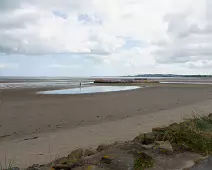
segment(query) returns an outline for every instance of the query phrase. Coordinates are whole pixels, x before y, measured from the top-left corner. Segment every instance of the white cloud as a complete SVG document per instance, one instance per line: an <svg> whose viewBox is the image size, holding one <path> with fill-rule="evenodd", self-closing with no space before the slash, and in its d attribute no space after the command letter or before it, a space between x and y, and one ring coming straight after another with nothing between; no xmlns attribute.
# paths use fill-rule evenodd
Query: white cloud
<svg viewBox="0 0 212 170"><path fill-rule="evenodd" d="M206 11L210 8L204 3L207 1L196 0L194 4L193 0L188 7L182 11L167 13L163 20L167 23L167 30L166 34L163 39L159 40L156 44L158 48L155 52L155 56L156 62L165 64L168 63L182 63L194 61L208 60L212 60L212 49L211 51L212 44L211 42L212 38L212 34L210 32L210 23L212 19L206 20Z"/></svg>
<svg viewBox="0 0 212 170"><path fill-rule="evenodd" d="M143 41L150 41L154 36L158 36L164 27L161 19L168 8L169 0L163 0L159 1L149 0L136 1L128 0L119 0L115 1L111 0L103 1L91 0L87 1L83 0L73 1L64 0L62 4L60 0L34 1L18 1L13 4L15 0L3 0L1 3L7 4L5 6L9 8L11 3L11 10L2 11L2 16L0 20L0 28L2 29L0 37L6 39L6 42L2 41L0 44L5 52L10 53L32 54L61 53L67 52L74 53L93 53L93 51L112 53L122 46L125 40L119 37L127 37L139 39ZM68 17L62 18L61 15L55 16L55 11L62 13Z"/></svg>
<svg viewBox="0 0 212 170"><path fill-rule="evenodd" d="M0 63L0 69L7 69L8 68L10 69L13 68L11 69L18 68L18 64L16 63Z"/></svg>
<svg viewBox="0 0 212 170"><path fill-rule="evenodd" d="M57 64L53 64L48 66L49 68L62 69L78 69L82 67L79 65L67 65Z"/></svg>
<svg viewBox="0 0 212 170"><path fill-rule="evenodd" d="M100 0L79 0L75 1L65 0L62 2L59 0L39 0L35 1L21 0L0 0L0 50L7 54L20 54L29 55L34 54L38 55L64 53L83 56L83 63L87 62L96 68L112 68L121 72L131 73L154 72L156 71L161 72L171 71L176 72L178 67L188 71L196 68L204 70L204 66L209 65L204 61L212 62L212 21L211 4L210 0ZM127 48L127 43L129 39L135 42L143 42ZM70 66L60 64L48 66L52 68L67 68ZM173 65L170 67L166 65Z"/></svg>

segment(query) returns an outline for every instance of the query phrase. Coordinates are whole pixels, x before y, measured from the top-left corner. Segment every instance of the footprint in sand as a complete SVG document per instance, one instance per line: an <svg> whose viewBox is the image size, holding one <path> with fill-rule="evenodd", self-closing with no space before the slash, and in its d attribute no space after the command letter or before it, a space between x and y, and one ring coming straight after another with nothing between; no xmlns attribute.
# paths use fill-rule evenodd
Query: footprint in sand
<svg viewBox="0 0 212 170"><path fill-rule="evenodd" d="M109 115L104 118L111 118L112 116L113 115Z"/></svg>
<svg viewBox="0 0 212 170"><path fill-rule="evenodd" d="M29 138L25 138L24 140L26 141L29 140L33 140L39 138L37 137L33 137Z"/></svg>
<svg viewBox="0 0 212 170"><path fill-rule="evenodd" d="M40 132L41 130L41 128L36 129L36 132Z"/></svg>
<svg viewBox="0 0 212 170"><path fill-rule="evenodd" d="M62 128L62 125L56 125L56 128Z"/></svg>
<svg viewBox="0 0 212 170"><path fill-rule="evenodd" d="M0 139L5 138L10 136L12 135L2 135L1 137L0 135Z"/></svg>

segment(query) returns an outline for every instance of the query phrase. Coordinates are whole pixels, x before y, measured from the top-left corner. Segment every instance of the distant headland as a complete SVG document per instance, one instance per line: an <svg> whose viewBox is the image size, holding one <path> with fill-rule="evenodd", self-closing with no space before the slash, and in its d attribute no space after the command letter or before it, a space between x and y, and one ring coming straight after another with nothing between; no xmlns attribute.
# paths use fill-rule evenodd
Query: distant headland
<svg viewBox="0 0 212 170"><path fill-rule="evenodd" d="M199 74L197 75L187 75L173 74L137 74L139 75L134 75L122 76L125 77L212 77L212 75L203 75Z"/></svg>

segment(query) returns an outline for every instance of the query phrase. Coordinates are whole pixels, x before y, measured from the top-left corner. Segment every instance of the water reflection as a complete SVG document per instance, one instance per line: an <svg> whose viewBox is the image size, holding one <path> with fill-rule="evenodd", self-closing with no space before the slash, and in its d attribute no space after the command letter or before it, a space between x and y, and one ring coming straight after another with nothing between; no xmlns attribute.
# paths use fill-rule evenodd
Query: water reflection
<svg viewBox="0 0 212 170"><path fill-rule="evenodd" d="M128 90L137 89L142 87L136 86L92 86L90 87L84 87L69 89L54 90L48 91L44 91L38 92L36 93L43 94L84 94L91 93L108 92L121 91Z"/></svg>

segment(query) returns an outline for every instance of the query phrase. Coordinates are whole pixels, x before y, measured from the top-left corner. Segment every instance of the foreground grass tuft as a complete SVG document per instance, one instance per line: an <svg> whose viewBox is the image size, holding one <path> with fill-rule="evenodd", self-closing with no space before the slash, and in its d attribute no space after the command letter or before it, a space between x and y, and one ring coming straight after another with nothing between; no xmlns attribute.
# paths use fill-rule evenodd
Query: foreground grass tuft
<svg viewBox="0 0 212 170"><path fill-rule="evenodd" d="M139 153L134 161L134 169L137 170L142 170L144 169L153 167L154 163L154 162L153 158L146 154L142 152L140 153Z"/></svg>
<svg viewBox="0 0 212 170"><path fill-rule="evenodd" d="M13 168L14 163L14 159L10 160L9 160L8 164L6 159L5 158L4 166L4 168L2 163L0 160L0 170L12 170Z"/></svg>
<svg viewBox="0 0 212 170"><path fill-rule="evenodd" d="M202 117L199 117L195 116L191 119L187 119L183 122L179 124L173 124L168 127L159 129L159 131L157 128L157 138L160 140L168 140L172 143L175 143L179 145L183 145L189 148L190 150L207 155L212 154L212 118L206 116Z"/></svg>

